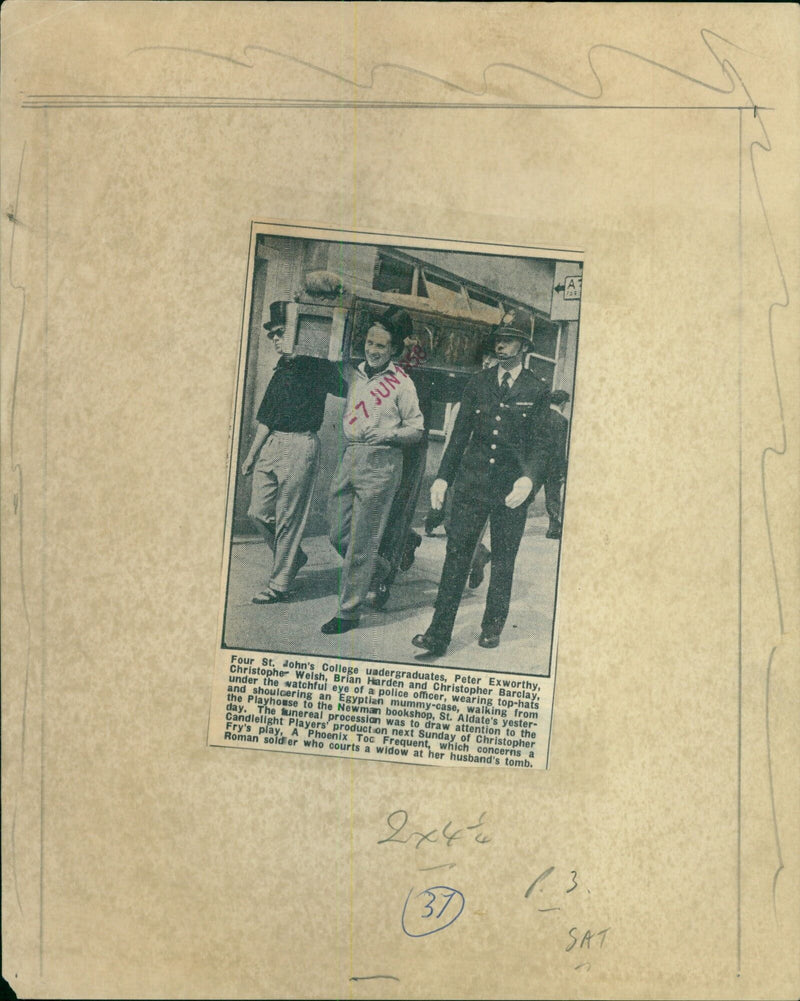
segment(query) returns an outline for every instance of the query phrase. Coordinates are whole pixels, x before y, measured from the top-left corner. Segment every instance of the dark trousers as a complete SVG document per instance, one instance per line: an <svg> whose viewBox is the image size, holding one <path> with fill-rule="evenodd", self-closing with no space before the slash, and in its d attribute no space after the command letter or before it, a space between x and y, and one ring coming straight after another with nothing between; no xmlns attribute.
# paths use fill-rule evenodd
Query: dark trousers
<svg viewBox="0 0 800 1001"><path fill-rule="evenodd" d="M378 550L379 556L373 584L384 582L391 585L395 577L409 536L425 473L428 444L424 441L403 449L403 464L401 481L393 500L385 530Z"/></svg>
<svg viewBox="0 0 800 1001"><path fill-rule="evenodd" d="M562 478L557 474L548 477L545 482L545 504L550 523L550 529L561 529L561 498Z"/></svg>
<svg viewBox="0 0 800 1001"><path fill-rule="evenodd" d="M525 527L528 505L524 504L514 509L508 508L501 499L492 503L455 492L453 500L452 519L448 537L446 555L432 621L428 631L429 635L446 642L450 641L456 615L463 593L476 547L489 520L491 528L491 573L481 630L499 633L505 624L509 609L515 561Z"/></svg>

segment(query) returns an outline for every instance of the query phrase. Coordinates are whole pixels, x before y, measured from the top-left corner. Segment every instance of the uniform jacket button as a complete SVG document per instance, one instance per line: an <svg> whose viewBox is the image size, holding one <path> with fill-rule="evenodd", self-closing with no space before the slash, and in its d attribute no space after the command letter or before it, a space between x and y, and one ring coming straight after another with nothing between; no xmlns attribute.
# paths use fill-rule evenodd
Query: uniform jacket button
<svg viewBox="0 0 800 1001"><path fill-rule="evenodd" d="M498 429L494 429L492 433L494 434L492 435L497 435L499 434L499 430Z"/></svg>
<svg viewBox="0 0 800 1001"><path fill-rule="evenodd" d="M493 443L491 446L491 449L496 449L497 445Z"/></svg>
<svg viewBox="0 0 800 1001"><path fill-rule="evenodd" d="M499 415L495 417L496 421L501 421L501 417Z"/></svg>
<svg viewBox="0 0 800 1001"><path fill-rule="evenodd" d="M495 463L495 459L494 458L490 458L489 462L491 463L489 464L493 464Z"/></svg>

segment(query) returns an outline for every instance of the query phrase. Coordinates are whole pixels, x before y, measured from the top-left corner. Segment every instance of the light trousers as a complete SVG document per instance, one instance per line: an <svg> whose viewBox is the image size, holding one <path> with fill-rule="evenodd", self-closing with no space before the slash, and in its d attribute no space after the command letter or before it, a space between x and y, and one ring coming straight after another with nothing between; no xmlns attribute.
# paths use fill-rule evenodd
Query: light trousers
<svg viewBox="0 0 800 1001"><path fill-rule="evenodd" d="M319 463L319 441L315 432L271 432L254 463L251 502L248 514L261 532L273 553L273 563L269 585L277 591L287 591L298 570L297 563L302 539L310 509Z"/></svg>
<svg viewBox="0 0 800 1001"><path fill-rule="evenodd" d="M400 448L352 443L347 445L335 473L331 486L329 513L330 541L345 561L340 571L339 594L339 617L345 619L359 619L361 606L369 590L381 540L383 536L394 496L402 476L403 457Z"/></svg>

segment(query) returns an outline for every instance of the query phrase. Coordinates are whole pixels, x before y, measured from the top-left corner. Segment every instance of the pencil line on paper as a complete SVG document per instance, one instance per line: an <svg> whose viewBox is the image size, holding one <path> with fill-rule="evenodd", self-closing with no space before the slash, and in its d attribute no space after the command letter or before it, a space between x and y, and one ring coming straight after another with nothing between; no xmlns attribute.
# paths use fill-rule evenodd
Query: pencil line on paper
<svg viewBox="0 0 800 1001"><path fill-rule="evenodd" d="M779 877L784 867L774 787L769 702L774 656L785 633L780 582L775 554L766 478L768 455L783 457L787 450L787 441L784 406L775 348L774 313L775 308L788 308L790 301L788 286L760 183L755 160L755 150L772 151L772 145L761 115L763 107L754 102L745 84L732 67L741 87L751 102L754 121L758 124L761 138L752 140L748 146L750 174L761 218L768 234L774 262L780 281L782 299L771 301L767 313L768 340L774 387L778 404L781 442L779 447L769 445L762 449L760 462L761 498L776 603L779 644L773 646L768 656L765 673L765 741L773 830L777 863L772 880L772 904L774 917L777 923L777 890ZM743 514L743 431L742 396L744 269L743 264L744 237L743 196L744 175L742 157L744 146L743 119L740 111L739 120L739 243L740 265L740 362L739 366L740 454L739 569L739 743L738 756L739 816L738 831L739 852L738 867L738 975L741 975L742 917L741 881L742 817L742 670L743 598L742 594Z"/></svg>
<svg viewBox="0 0 800 1001"><path fill-rule="evenodd" d="M25 660L22 704L20 727L20 776L13 807L11 831L11 854L15 896L20 913L24 913L18 882L16 844L16 831L19 801L24 782L26 731L31 658L31 625L27 599L24 567L23 476L22 463L17 461L15 435L17 394L19 381L20 360L25 329L27 290L24 283L18 283L14 281L15 241L16 231L19 224L19 205L25 156L27 144L25 141L21 152L15 197L12 209L6 214L12 225L9 247L8 268L10 288L21 292L20 317L17 336L12 382L9 427L9 449L13 473L16 478L15 490L13 498L13 510L17 517L17 533L21 603L25 629Z"/></svg>
<svg viewBox="0 0 800 1001"><path fill-rule="evenodd" d="M778 864L774 872L772 882L772 902L774 919L778 924L777 901L777 887L779 878L784 866L776 807L771 749L770 714L769 710L770 702L770 687L773 657L778 647L772 647L767 666L765 692L765 703L766 707L765 722L767 749L767 757L770 797L772 815L773 831L778 859Z"/></svg>
<svg viewBox="0 0 800 1001"><path fill-rule="evenodd" d="M43 352L42 451L42 529L41 574L41 632L40 723L40 839L39 852L40 856L39 879L39 969L40 977L44 975L44 933L45 927L44 912L45 890L44 881L45 831L45 750L46 660L47 656L46 633L47 490L48 336L49 310L49 209L50 175L49 116L45 110L44 122L45 128L45 192L44 285Z"/></svg>
<svg viewBox="0 0 800 1001"><path fill-rule="evenodd" d="M775 265L778 271L783 300L773 300L768 307L768 340L774 385L778 405L781 441L779 448L769 445L762 450L760 463L762 507L768 542L774 590L777 607L779 642L773 646L768 658L765 679L765 721L767 758L774 839L777 858L777 864L772 881L772 900L774 917L777 922L777 890L779 877L784 867L774 787L769 704L773 658L785 634L783 607L769 508L769 502L766 477L768 456L771 454L779 458L787 453L787 439L783 396L775 349L774 312L777 308L788 309L790 302L788 286L761 188L755 161L755 150L760 149L768 153L773 148L758 108L755 117L760 127L762 139L751 141L748 151L754 187L761 215L768 234Z"/></svg>
<svg viewBox="0 0 800 1001"><path fill-rule="evenodd" d="M482 102L478 103L450 102L335 100L244 98L219 97L203 98L178 98L138 96L130 97L107 95L28 95L20 105L26 109L84 109L109 110L152 108L172 109L273 110L299 109L322 110L422 110L481 111L485 110L598 111L732 111L751 110L751 106L738 104L708 105L671 104L667 105L532 103L512 102ZM774 108L761 106L761 110L774 110Z"/></svg>
<svg viewBox="0 0 800 1001"><path fill-rule="evenodd" d="M352 976L348 979L353 982L376 980L380 979L393 980L399 982L399 978L393 975L372 975L368 976Z"/></svg>
<svg viewBox="0 0 800 1001"><path fill-rule="evenodd" d="M742 399L743 317L743 229L742 206L742 112L738 117L738 260L739 266L738 357L737 391L738 425L738 587L737 612L738 617L737 672L737 842L736 875L737 894L736 933L737 976L741 976L741 950L742 944L741 911L742 901L741 886L742 838L742 684L743 608L742 560L743 544L743 422Z"/></svg>
<svg viewBox="0 0 800 1001"><path fill-rule="evenodd" d="M487 64L481 72L481 88L474 89L406 64L389 62L374 64L370 69L368 82L359 82L355 54L352 78L291 54L259 44L244 45L241 58L204 49L168 45L137 46L128 53L129 57L149 53L176 53L221 61L247 69L257 68L250 53L261 53L298 66L362 91L376 88L376 74L383 70L406 73L446 87L455 92L473 97L487 97L490 93L489 73L500 70L518 73L592 103L588 104L494 102L388 101L281 99L214 97L205 96L177 98L169 95L29 95L23 103L24 107L47 106L45 102L93 102L62 106L124 107L143 102L148 106L185 107L330 107L441 109L473 108L477 109L524 108L654 110L654 106L629 104L601 106L597 103L604 94L604 85L595 64L595 57L599 52L613 53L627 57L717 94L733 94L736 85L729 63L720 57L712 44L711 38L740 51L749 51L706 27L700 31L701 42L711 54L725 78L726 84L711 83L626 48L602 43L591 46L587 52L587 65L595 86L589 90L571 86L517 63L498 61ZM658 110L703 110L709 106L662 105ZM717 105L714 110L738 110L743 106Z"/></svg>
<svg viewBox="0 0 800 1001"><path fill-rule="evenodd" d="M389 62L374 64L370 69L368 82L359 82L356 72L352 78L291 54L259 44L246 44L242 50L243 58L238 59L229 55L179 46L159 45L138 47L131 50L129 55L160 51L180 52L225 61L251 70L256 67L249 53L263 53L307 69L360 90L372 90L375 86L375 78L378 71L391 70L404 72L447 87L454 91L475 97L484 96L490 92L489 73L498 70L508 70L529 76L541 82L584 99L598 99L604 95L604 86L595 65L595 55L601 52L614 53L629 57L651 67L688 81L714 93L729 94L735 89L735 82L727 71L728 64L718 56L709 39L713 38L743 52L749 51L710 29L705 28L700 31L702 42L714 58L727 81L727 86L710 83L629 49L605 43L592 44L587 53L588 67L595 86L588 90L568 85L520 64L498 61L487 64L481 72L481 89L474 89L406 64Z"/></svg>

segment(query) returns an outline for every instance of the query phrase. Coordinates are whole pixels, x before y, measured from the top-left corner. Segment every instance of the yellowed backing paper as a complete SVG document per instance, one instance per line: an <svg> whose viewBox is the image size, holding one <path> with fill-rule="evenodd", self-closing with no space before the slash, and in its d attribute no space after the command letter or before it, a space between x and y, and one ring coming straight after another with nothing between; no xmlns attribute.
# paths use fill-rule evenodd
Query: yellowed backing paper
<svg viewBox="0 0 800 1001"><path fill-rule="evenodd" d="M11 3L2 8L3 772L3 974L20 997L779 998L798 996L797 572L798 18L796 5ZM560 631L549 770L424 768L213 747L207 744L236 373L252 223L266 221L427 238L581 250L585 273L559 604ZM407 894L445 884L464 894L465 910L451 926L423 939L405 935L400 919ZM490 840L388 842L387 817L401 809L420 833L467 828L483 815Z"/></svg>

